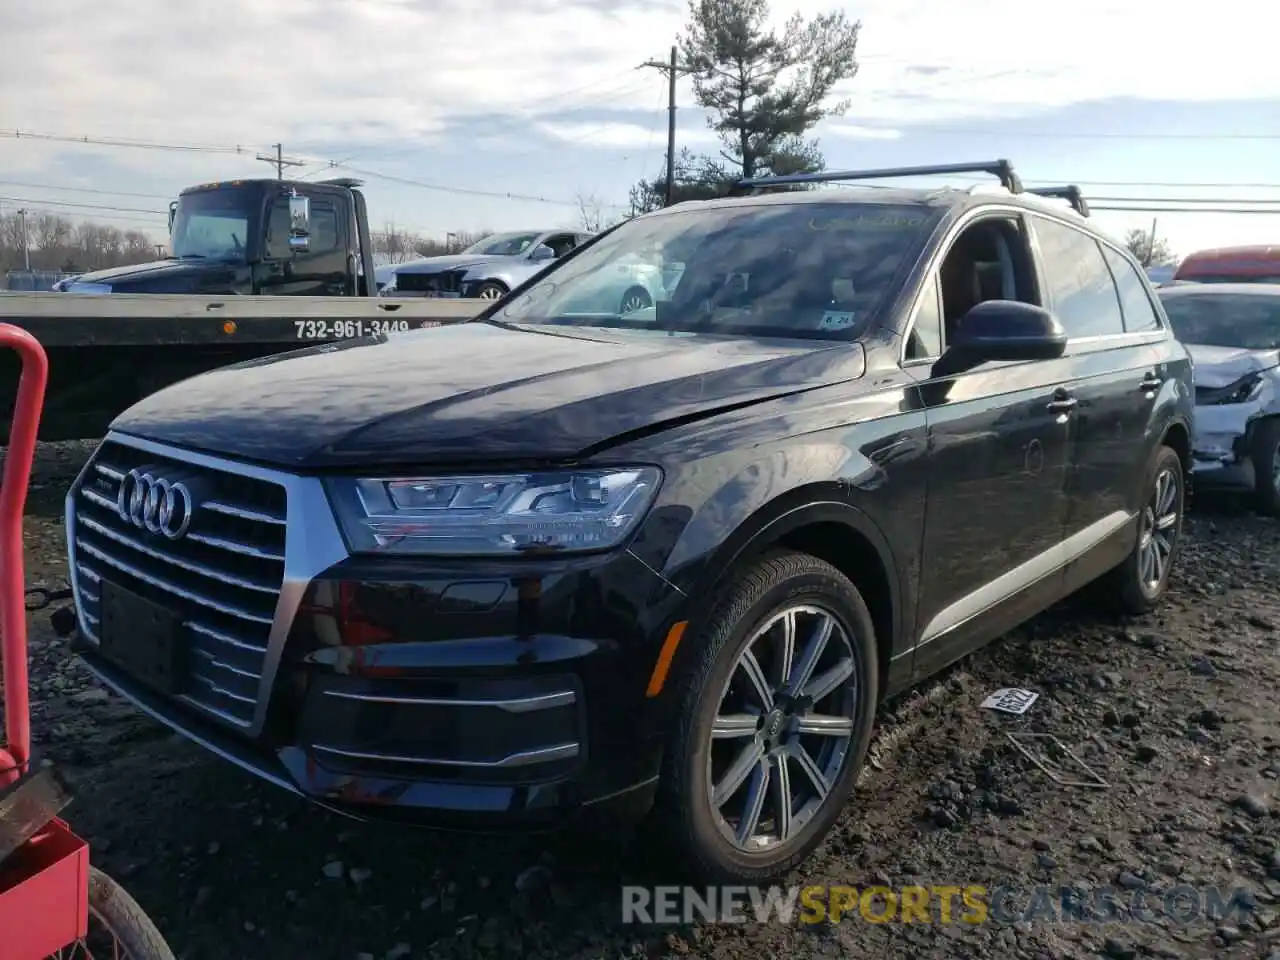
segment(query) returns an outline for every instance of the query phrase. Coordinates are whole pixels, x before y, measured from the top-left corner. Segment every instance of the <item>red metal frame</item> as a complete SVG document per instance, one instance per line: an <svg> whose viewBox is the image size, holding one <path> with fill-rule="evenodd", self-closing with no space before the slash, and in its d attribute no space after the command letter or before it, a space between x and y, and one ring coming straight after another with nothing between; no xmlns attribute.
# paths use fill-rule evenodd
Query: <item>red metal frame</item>
<svg viewBox="0 0 1280 960"><path fill-rule="evenodd" d="M25 597L23 518L48 374L48 359L40 343L25 329L0 323L0 346L15 349L21 358L22 367L0 489L0 659L4 673L5 747L0 746L0 788L14 781L26 771L30 758L30 726Z"/></svg>
<svg viewBox="0 0 1280 960"><path fill-rule="evenodd" d="M0 323L0 346L17 350L23 364L0 488L0 665L3 669L4 725L0 742L0 788L23 789L19 782L30 765L30 713L27 660L23 525L25 506L48 374L48 359L39 342L27 330ZM50 955L83 938L87 934L89 857L87 844L55 817L0 865L0 955L5 960L33 960Z"/></svg>

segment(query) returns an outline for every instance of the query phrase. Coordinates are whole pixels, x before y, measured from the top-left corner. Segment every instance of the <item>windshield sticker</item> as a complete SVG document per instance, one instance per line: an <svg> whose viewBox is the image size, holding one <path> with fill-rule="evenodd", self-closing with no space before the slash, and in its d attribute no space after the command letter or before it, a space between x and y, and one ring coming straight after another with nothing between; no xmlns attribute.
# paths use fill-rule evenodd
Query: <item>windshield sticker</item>
<svg viewBox="0 0 1280 960"><path fill-rule="evenodd" d="M826 220L812 218L808 225L810 230L821 232L839 230L852 230L872 228L891 228L895 229L919 227L925 223L925 218L910 217L899 215L882 215L876 216L858 215L853 217L843 217Z"/></svg>
<svg viewBox="0 0 1280 960"><path fill-rule="evenodd" d="M825 311L820 322L819 329L824 330L836 330L848 328L854 325L855 316L854 312Z"/></svg>

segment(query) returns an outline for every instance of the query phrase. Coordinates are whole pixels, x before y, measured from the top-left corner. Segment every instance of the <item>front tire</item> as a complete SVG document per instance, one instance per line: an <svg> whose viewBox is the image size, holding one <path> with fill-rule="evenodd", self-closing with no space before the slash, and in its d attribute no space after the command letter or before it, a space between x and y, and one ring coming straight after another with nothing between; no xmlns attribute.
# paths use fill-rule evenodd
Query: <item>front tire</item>
<svg viewBox="0 0 1280 960"><path fill-rule="evenodd" d="M664 752L664 767L651 824L682 870L707 883L758 884L782 875L804 860L828 834L852 791L869 744L878 697L879 670L875 634L868 608L854 584L832 565L804 553L780 552L765 556L741 572L720 595L709 617L690 638L691 659L677 695L678 717Z"/></svg>
<svg viewBox="0 0 1280 960"><path fill-rule="evenodd" d="M498 300L505 296L508 292L507 288L502 283L495 281L485 281L477 290L476 295L479 299L486 300Z"/></svg>
<svg viewBox="0 0 1280 960"><path fill-rule="evenodd" d="M1254 469L1255 485L1255 504L1260 513L1273 517L1280 516L1280 419L1270 418L1259 423L1252 439L1251 461Z"/></svg>
<svg viewBox="0 0 1280 960"><path fill-rule="evenodd" d="M1185 470L1179 455L1171 447L1161 446L1153 456L1146 473L1146 498L1139 513L1137 535L1133 550L1124 562L1103 579L1100 585L1121 612L1139 616L1153 610L1164 599L1180 546L1186 495Z"/></svg>
<svg viewBox="0 0 1280 960"><path fill-rule="evenodd" d="M619 314L624 316L628 314L638 312L653 306L652 298L643 287L632 287L625 292L619 303Z"/></svg>

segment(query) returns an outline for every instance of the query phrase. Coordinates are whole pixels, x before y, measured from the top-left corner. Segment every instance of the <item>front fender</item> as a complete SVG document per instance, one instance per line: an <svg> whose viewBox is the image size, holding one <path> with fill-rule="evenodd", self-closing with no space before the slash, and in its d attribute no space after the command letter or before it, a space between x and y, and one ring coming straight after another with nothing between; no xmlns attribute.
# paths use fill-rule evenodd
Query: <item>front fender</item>
<svg viewBox="0 0 1280 960"><path fill-rule="evenodd" d="M655 508L631 546L638 557L697 606L719 587L724 576L746 555L809 525L834 522L851 530L850 542L872 546L894 598L894 642L910 633L903 626L914 613L901 601L918 575L925 492L927 447L924 413L907 405L900 389L830 403L812 395L782 398L770 404L776 415L762 418L758 409L718 418L719 422L666 434L660 446L672 459L611 451L616 457L663 462L667 478ZM858 560L847 553L835 559L838 566ZM689 454L702 450L704 455L690 462ZM796 430L804 424L818 429Z"/></svg>

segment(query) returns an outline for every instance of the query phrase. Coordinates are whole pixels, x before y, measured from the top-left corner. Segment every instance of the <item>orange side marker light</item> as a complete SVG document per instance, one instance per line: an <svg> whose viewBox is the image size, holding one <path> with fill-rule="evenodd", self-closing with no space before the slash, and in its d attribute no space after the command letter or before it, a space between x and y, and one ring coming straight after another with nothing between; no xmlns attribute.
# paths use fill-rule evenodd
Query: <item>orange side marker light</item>
<svg viewBox="0 0 1280 960"><path fill-rule="evenodd" d="M662 690L668 675L673 658L688 625L687 621L681 621L672 625L659 652L646 692L646 697L651 698L658 696Z"/></svg>

